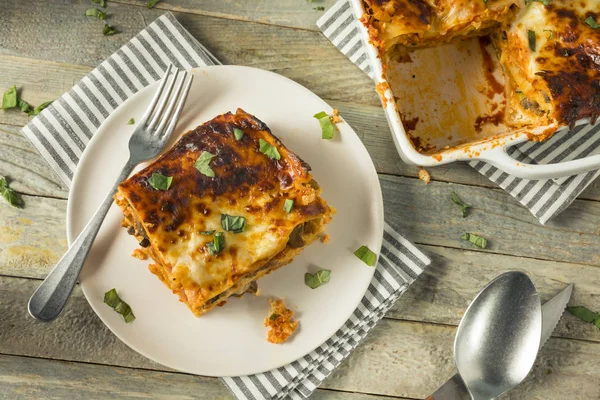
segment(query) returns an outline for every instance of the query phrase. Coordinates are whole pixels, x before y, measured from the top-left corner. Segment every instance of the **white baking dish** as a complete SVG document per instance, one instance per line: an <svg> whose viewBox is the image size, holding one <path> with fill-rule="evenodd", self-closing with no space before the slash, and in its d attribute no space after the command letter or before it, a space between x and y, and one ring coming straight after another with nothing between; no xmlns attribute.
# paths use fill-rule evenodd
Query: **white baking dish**
<svg viewBox="0 0 600 400"><path fill-rule="evenodd" d="M541 165L528 164L515 160L505 152L511 146L529 140L531 133L537 134L554 127L540 127L533 131L517 131L488 123L480 135L473 129L473 117L485 107L491 107L490 102L485 103L478 93L485 71L471 60L478 58L472 54L478 51L479 39L475 38L450 48L444 46L424 49L421 57L408 63L389 65L387 71L383 74L383 65L377 50L370 42L367 28L359 21L358 25L371 60L375 81L397 150L405 162L425 167L431 167L457 161L484 161L513 176L529 179L552 179L579 174L600 168L600 154L565 162ZM415 148L405 128L413 128L402 121L397 104L413 109L423 116L419 123L429 132L437 132L435 137L427 138L436 145L424 154ZM359 19L365 13L363 0L351 0L355 17ZM495 71L495 78L502 83L503 77L500 71ZM474 131L459 139L456 139L470 128ZM589 120L580 120L577 125L588 124ZM456 86L456 79L462 82L462 86ZM445 106L445 114L439 111ZM415 73L411 75L411 68Z"/></svg>

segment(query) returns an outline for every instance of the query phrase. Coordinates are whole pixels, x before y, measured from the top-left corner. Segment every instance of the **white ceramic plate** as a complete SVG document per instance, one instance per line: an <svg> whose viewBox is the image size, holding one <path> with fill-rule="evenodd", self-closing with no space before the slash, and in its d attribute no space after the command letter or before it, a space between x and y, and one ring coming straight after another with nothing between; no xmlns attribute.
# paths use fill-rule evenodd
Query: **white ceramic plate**
<svg viewBox="0 0 600 400"><path fill-rule="evenodd" d="M347 123L338 124L339 131L333 140L322 140L318 121L312 115L321 111L332 112L331 107L313 93L295 82L271 72L240 66L214 66L194 71L195 79L172 141L181 133L193 128L223 113L240 107L264 121L285 145L311 165L314 177L322 187L324 198L338 210L327 230L331 238L327 244L313 243L289 265L259 280L260 297L246 295L197 318L146 268L149 261L140 261L130 256L138 244L120 225L122 217L120 210L113 205L90 253L80 278L84 294L94 310L111 331L134 350L161 364L185 372L210 376L231 376L258 373L282 366L305 355L323 343L341 327L358 305L375 272L354 256L353 251L363 244L378 252L381 246L383 229L383 210L380 186L373 163L359 138ZM68 241L72 242L96 209L118 175L128 156L128 140L135 126L126 125L129 118L139 120L157 87L155 83L128 99L104 122L85 150L74 178L68 202L67 219ZM298 332L284 344L274 345L266 341L267 329L262 324L269 311L268 299L272 296L283 298L300 322ZM103 303L104 293L114 287L132 308L136 317L134 323L126 324L120 315ZM330 283L313 290L304 285L304 273L328 268L332 271Z"/></svg>

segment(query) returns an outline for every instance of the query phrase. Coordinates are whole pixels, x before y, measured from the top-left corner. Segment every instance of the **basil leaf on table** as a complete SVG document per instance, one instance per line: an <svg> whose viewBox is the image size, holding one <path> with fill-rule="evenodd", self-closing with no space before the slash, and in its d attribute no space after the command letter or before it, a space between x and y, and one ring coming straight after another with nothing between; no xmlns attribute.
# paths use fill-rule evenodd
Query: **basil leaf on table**
<svg viewBox="0 0 600 400"><path fill-rule="evenodd" d="M471 233L464 233L461 237L461 239L471 242L471 243L480 248L484 249L486 248L488 243L487 239Z"/></svg>
<svg viewBox="0 0 600 400"><path fill-rule="evenodd" d="M105 36L109 36L119 32L114 27L110 26L107 24L105 24L103 30L103 35Z"/></svg>
<svg viewBox="0 0 600 400"><path fill-rule="evenodd" d="M467 216L468 214L468 209L471 208L471 205L464 203L454 191L451 194L451 199L453 202L461 207L463 218Z"/></svg>
<svg viewBox="0 0 600 400"><path fill-rule="evenodd" d="M600 314L592 311L585 307L581 306L575 306L573 307L567 307L567 310L572 314L582 320L586 322L594 324L598 328L600 329Z"/></svg>
<svg viewBox="0 0 600 400"><path fill-rule="evenodd" d="M14 207L18 208L22 208L23 202L21 196L17 192L12 189L8 187L8 181L4 176L0 176L0 196L4 198L8 204Z"/></svg>
<svg viewBox="0 0 600 400"><path fill-rule="evenodd" d="M101 20L105 20L106 18L106 13L96 8L88 8L85 12L85 16L91 17L95 17Z"/></svg>
<svg viewBox="0 0 600 400"><path fill-rule="evenodd" d="M17 106L17 92L16 85L12 85L3 95L1 107L3 109L8 109L13 108Z"/></svg>

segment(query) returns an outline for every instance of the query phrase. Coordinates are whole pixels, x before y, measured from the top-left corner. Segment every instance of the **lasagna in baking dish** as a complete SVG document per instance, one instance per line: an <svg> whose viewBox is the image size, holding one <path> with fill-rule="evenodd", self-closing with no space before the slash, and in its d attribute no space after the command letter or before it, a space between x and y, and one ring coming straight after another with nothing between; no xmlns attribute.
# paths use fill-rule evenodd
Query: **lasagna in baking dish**
<svg viewBox="0 0 600 400"><path fill-rule="evenodd" d="M119 185L115 198L124 215L124 225L154 261L148 268L198 316L223 303L230 297L257 292L257 279L287 264L311 242L324 237L324 231L334 212L321 196L321 190L311 175L309 166L280 142L260 120L238 108L236 113L223 114L187 133L168 151L147 167Z"/></svg>
<svg viewBox="0 0 600 400"><path fill-rule="evenodd" d="M452 146L484 139L519 130L530 133L533 139L545 138L562 126L569 125L586 118L596 121L600 108L600 0L472 0L363 0L366 12L360 20L367 26L371 41L377 48L406 130L418 150L427 153L436 152Z"/></svg>

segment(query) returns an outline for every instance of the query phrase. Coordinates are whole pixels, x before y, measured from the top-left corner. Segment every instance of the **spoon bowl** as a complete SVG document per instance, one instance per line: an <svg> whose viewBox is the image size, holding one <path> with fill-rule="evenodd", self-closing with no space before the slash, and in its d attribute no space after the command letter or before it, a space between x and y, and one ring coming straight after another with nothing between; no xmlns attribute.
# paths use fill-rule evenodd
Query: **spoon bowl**
<svg viewBox="0 0 600 400"><path fill-rule="evenodd" d="M530 371L535 361L540 346L542 327L541 303L536 289L532 282L524 273L513 271L501 275L488 284L476 297L466 311L458 327L454 345L454 356L457 369L474 400L494 399L522 382Z"/></svg>

